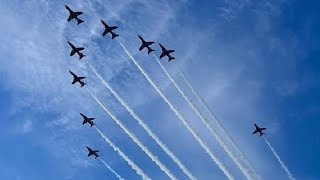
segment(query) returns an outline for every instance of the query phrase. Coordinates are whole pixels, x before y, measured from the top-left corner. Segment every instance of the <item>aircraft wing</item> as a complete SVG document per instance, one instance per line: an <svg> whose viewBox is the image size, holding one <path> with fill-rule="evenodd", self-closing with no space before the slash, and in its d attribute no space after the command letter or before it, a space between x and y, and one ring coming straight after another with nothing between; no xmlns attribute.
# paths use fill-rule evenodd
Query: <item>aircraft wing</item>
<svg viewBox="0 0 320 180"><path fill-rule="evenodd" d="M101 22L104 26L108 26L102 19Z"/></svg>
<svg viewBox="0 0 320 180"><path fill-rule="evenodd" d="M74 84L78 81L74 78L72 82L72 84Z"/></svg>
<svg viewBox="0 0 320 180"><path fill-rule="evenodd" d="M78 77L80 80L86 78L84 77Z"/></svg>
<svg viewBox="0 0 320 180"><path fill-rule="evenodd" d="M162 52L159 58L161 59L162 58L165 56L164 52Z"/></svg>
<svg viewBox="0 0 320 180"><path fill-rule="evenodd" d="M260 130L266 130L268 128L260 128Z"/></svg>
<svg viewBox="0 0 320 180"><path fill-rule="evenodd" d="M90 151L89 150L88 157L92 155L94 154L92 153L94 152Z"/></svg>
<svg viewBox="0 0 320 180"><path fill-rule="evenodd" d="M145 46L142 44L139 49L140 52Z"/></svg>
<svg viewBox="0 0 320 180"><path fill-rule="evenodd" d="M69 70L69 72L72 76L76 77L76 76L73 72Z"/></svg>
<svg viewBox="0 0 320 180"><path fill-rule="evenodd" d="M73 48L74 48L74 45L69 41L67 41L69 45Z"/></svg>
<svg viewBox="0 0 320 180"><path fill-rule="evenodd" d="M114 30L118 28L117 26L113 26L109 28L112 30Z"/></svg>
<svg viewBox="0 0 320 180"><path fill-rule="evenodd" d="M159 42L160 48L161 46L162 51L166 51L165 47L160 43Z"/></svg>
<svg viewBox="0 0 320 180"><path fill-rule="evenodd" d="M107 29L105 29L103 33L103 37L104 36L108 33Z"/></svg>
<svg viewBox="0 0 320 180"><path fill-rule="evenodd" d="M77 16L83 14L83 12L75 12L75 13Z"/></svg>
<svg viewBox="0 0 320 180"><path fill-rule="evenodd" d="M81 51L85 49L84 47L80 47L76 48L77 51Z"/></svg>
<svg viewBox="0 0 320 180"><path fill-rule="evenodd" d="M138 34L139 39L143 42L144 42L144 39L139 35Z"/></svg>
<svg viewBox="0 0 320 180"><path fill-rule="evenodd" d="M72 20L73 18L70 14L67 20L68 22Z"/></svg>
<svg viewBox="0 0 320 180"><path fill-rule="evenodd" d="M251 134L254 134L258 132L258 130L256 130Z"/></svg>
<svg viewBox="0 0 320 180"><path fill-rule="evenodd" d="M70 52L70 56L72 56L77 52L73 50Z"/></svg>
<svg viewBox="0 0 320 180"><path fill-rule="evenodd" d="M175 50L167 50L168 54L171 53L175 52Z"/></svg>
<svg viewBox="0 0 320 180"><path fill-rule="evenodd" d="M80 115L85 119L88 117L83 114L81 112Z"/></svg>

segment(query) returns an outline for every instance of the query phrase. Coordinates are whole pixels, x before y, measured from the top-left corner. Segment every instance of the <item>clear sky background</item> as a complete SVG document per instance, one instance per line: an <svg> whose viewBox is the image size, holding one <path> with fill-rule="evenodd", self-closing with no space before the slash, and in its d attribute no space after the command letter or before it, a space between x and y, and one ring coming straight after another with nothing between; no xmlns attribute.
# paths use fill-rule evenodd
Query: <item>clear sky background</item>
<svg viewBox="0 0 320 180"><path fill-rule="evenodd" d="M102 0L64 1L34 0L26 1L0 1L0 110L1 116L0 137L0 179L6 180L117 179L100 161L87 157L86 145L100 150L101 158L126 179L136 179L140 178L121 157L110 148L94 129L83 125L80 112L95 118L96 125L152 179L169 179L95 102L85 89L71 83L72 79L68 70L87 77L88 86L158 158L180 179L187 178L173 162L147 134L101 83L85 62L89 61L125 100L198 179L226 179L221 170L211 161L209 157L130 60L116 40L111 40L110 36L102 37L103 28L100 19L119 27L116 32L120 35L119 39L127 48L173 103L184 115L210 148L236 179L246 179L238 168L222 149L174 87L151 55L147 55L146 50L139 52L140 41L136 35L141 34L147 41L154 41L155 55L160 56L158 41L170 49L175 49L176 60L167 63L165 59L160 60L191 99L204 111L178 73L179 69L184 73L194 87L205 100L251 162L262 179L289 179L262 138L252 135L255 123L268 128L265 135L296 179L308 180L320 179L319 168L320 154L319 117L320 113L319 44L320 35L319 1L263 0L259 1L243 0L181 0L177 1L155 0ZM70 50L67 40L86 48L84 61L69 56ZM77 26L75 21L67 22L68 14L64 4L84 13L81 17L85 22Z"/></svg>

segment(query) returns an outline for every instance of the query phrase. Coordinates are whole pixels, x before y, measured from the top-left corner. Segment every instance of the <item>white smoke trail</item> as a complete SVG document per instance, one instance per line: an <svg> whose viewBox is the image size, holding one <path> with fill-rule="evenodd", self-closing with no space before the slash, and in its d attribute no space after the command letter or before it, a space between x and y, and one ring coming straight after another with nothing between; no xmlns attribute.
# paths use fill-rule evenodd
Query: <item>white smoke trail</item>
<svg viewBox="0 0 320 180"><path fill-rule="evenodd" d="M101 159L100 160L113 174L120 180L124 180L116 171L109 166L106 162Z"/></svg>
<svg viewBox="0 0 320 180"><path fill-rule="evenodd" d="M152 154L152 153L134 134L130 131L128 129L112 112L104 106L96 96L87 88L87 90L95 100L108 115L115 121L136 144L152 159L152 161L156 163L162 171L170 177L170 179L175 180L177 179L163 163L158 160L158 158Z"/></svg>
<svg viewBox="0 0 320 180"><path fill-rule="evenodd" d="M173 78L159 60L155 55L153 55L156 60L160 66L172 83L176 88L188 104L201 120L202 122L210 132L212 134L223 149L234 162L236 165L244 175L246 178L251 180L252 178L250 174L246 168L241 164L237 158L229 149L225 143L222 139L217 133L210 125L208 121L199 111L193 103L189 98L179 86Z"/></svg>
<svg viewBox="0 0 320 180"><path fill-rule="evenodd" d="M152 139L156 140L155 141L165 152L179 167L184 173L186 175L191 179L194 180L196 179L191 173L185 166L174 154L157 136L158 135L154 134L147 124L137 115L134 111L120 96L98 73L88 62L87 63L92 70L101 81L106 87L118 100L126 109L133 117L134 119L138 121L139 125L141 125Z"/></svg>
<svg viewBox="0 0 320 180"><path fill-rule="evenodd" d="M96 127L95 128L97 131L108 144L112 147L114 151L118 153L128 164L129 165L130 165L132 169L136 171L137 174L141 176L142 179L147 180L151 180L135 163L125 154L108 138Z"/></svg>
<svg viewBox="0 0 320 180"><path fill-rule="evenodd" d="M217 119L212 111L204 100L193 87L191 84L181 71L179 70L178 72L192 92L197 98L200 103L204 106L207 112L209 112L211 119L213 119L216 123L219 129L223 131L227 136L226 136L227 138L235 148L236 151L239 152L240 156L240 160L241 158L248 166L252 172L256 179L261 179L260 175L258 175L250 160L246 157L236 142L218 119Z"/></svg>
<svg viewBox="0 0 320 180"><path fill-rule="evenodd" d="M264 138L264 139L266 143L269 147L271 150L273 154L274 155L281 166L281 167L286 173L289 179L294 180L295 180L295 179L287 167L284 163L280 158L269 142L268 142L266 138Z"/></svg>
<svg viewBox="0 0 320 180"><path fill-rule="evenodd" d="M168 105L170 108L175 114L183 123L184 125L189 131L197 141L205 150L206 152L210 157L218 166L229 180L233 180L234 179L232 175L230 173L215 155L214 155L206 144L195 131L191 126L190 124L183 116L173 105L163 93L160 89L160 88L155 85L155 84L146 73L144 70L137 62L128 51L121 42L117 39L118 42L132 61L137 67L145 77L152 86L158 93L162 98Z"/></svg>

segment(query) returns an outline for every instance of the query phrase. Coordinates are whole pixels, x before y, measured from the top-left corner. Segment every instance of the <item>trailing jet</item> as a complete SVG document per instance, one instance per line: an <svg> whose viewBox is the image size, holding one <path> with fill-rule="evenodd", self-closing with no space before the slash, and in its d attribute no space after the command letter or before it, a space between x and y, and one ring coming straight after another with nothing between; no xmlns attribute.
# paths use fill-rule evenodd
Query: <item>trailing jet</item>
<svg viewBox="0 0 320 180"><path fill-rule="evenodd" d="M149 46L151 45L155 42L146 42L139 34L138 36L140 40L141 40L142 44L139 49L139 51L144 50L142 49L146 48L148 49L148 53L149 55L152 51L156 51Z"/></svg>
<svg viewBox="0 0 320 180"><path fill-rule="evenodd" d="M102 20L101 21L103 25L104 25L105 29L103 33L103 37L104 36L108 33L110 33L112 35L112 39L113 39L118 36L120 36L114 32L112 31L118 28L117 26L111 26L107 25L107 23Z"/></svg>
<svg viewBox="0 0 320 180"><path fill-rule="evenodd" d="M170 55L172 53L176 51L174 50L167 50L160 42L159 44L162 50L162 52L160 56L160 59L165 56L167 56L169 58L168 61L169 62L174 59L176 59Z"/></svg>
<svg viewBox="0 0 320 180"><path fill-rule="evenodd" d="M85 83L81 80L85 78L86 77L79 77L71 71L69 69L70 74L74 77L73 78L72 84L76 84L74 83L79 82L81 86L82 87L87 83Z"/></svg>
<svg viewBox="0 0 320 180"><path fill-rule="evenodd" d="M79 18L77 17L82 14L84 13L82 12L75 12L70 9L66 4L65 7L69 12L69 16L67 20L68 22L72 20L72 19L76 19L77 21L77 25L78 25L83 22L85 22Z"/></svg>
<svg viewBox="0 0 320 180"><path fill-rule="evenodd" d="M260 137L261 136L264 134L266 134L262 131L268 129L266 128L260 128L258 125L254 124L255 128L256 128L254 132L251 134L254 134L258 132L260 133Z"/></svg>
<svg viewBox="0 0 320 180"><path fill-rule="evenodd" d="M80 60L84 57L86 56L81 52L81 51L85 49L84 47L75 47L71 42L67 41L69 45L72 49L70 55L71 56L72 56L77 53L79 56L79 60Z"/></svg>
<svg viewBox="0 0 320 180"><path fill-rule="evenodd" d="M86 146L87 150L88 148L89 154L88 152L88 157L92 155L96 156L95 157L95 160L98 156L99 158L99 153L98 155L99 150L92 150L90 147Z"/></svg>
<svg viewBox="0 0 320 180"><path fill-rule="evenodd" d="M91 127L94 125L95 125L93 121L95 118L89 118L85 115L81 113L80 114L83 118L83 124L82 122L83 125L87 123L88 123L92 126Z"/></svg>

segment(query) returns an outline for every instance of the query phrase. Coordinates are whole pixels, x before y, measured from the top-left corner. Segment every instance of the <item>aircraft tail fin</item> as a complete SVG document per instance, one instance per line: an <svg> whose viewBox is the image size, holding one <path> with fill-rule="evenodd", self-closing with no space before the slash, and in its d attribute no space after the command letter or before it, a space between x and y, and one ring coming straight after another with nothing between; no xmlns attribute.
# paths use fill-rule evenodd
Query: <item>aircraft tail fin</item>
<svg viewBox="0 0 320 180"><path fill-rule="evenodd" d="M79 19L77 19L77 25L78 25L84 22L83 20Z"/></svg>
<svg viewBox="0 0 320 180"><path fill-rule="evenodd" d="M260 135L260 137L266 133L261 132Z"/></svg>
<svg viewBox="0 0 320 180"><path fill-rule="evenodd" d="M79 59L80 61L83 57L87 56L81 53L79 53Z"/></svg>
<svg viewBox="0 0 320 180"><path fill-rule="evenodd" d="M154 51L156 51L154 49L150 48L148 48L148 54L149 54Z"/></svg>
<svg viewBox="0 0 320 180"><path fill-rule="evenodd" d="M112 33L112 39L117 38L115 37L120 36L118 34L114 33Z"/></svg>
<svg viewBox="0 0 320 180"><path fill-rule="evenodd" d="M176 59L174 57L170 56L169 57L168 62L171 62L169 61Z"/></svg>
<svg viewBox="0 0 320 180"><path fill-rule="evenodd" d="M86 86L86 83L82 82L80 82L82 88L85 84Z"/></svg>

